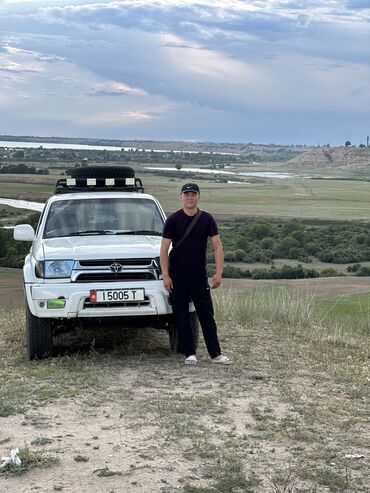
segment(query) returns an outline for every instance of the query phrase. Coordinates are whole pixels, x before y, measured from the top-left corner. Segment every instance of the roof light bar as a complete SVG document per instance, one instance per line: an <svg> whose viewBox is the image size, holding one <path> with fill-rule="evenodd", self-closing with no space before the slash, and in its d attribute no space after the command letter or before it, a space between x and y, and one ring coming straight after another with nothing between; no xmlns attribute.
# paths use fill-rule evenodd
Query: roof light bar
<svg viewBox="0 0 370 493"><path fill-rule="evenodd" d="M106 178L105 181L105 185L108 186L114 186L115 184L115 179L113 178Z"/></svg>
<svg viewBox="0 0 370 493"><path fill-rule="evenodd" d="M68 178L66 181L67 186L76 186L76 179L74 178Z"/></svg>
<svg viewBox="0 0 370 493"><path fill-rule="evenodd" d="M87 178L87 185L90 186L96 186L96 178Z"/></svg>

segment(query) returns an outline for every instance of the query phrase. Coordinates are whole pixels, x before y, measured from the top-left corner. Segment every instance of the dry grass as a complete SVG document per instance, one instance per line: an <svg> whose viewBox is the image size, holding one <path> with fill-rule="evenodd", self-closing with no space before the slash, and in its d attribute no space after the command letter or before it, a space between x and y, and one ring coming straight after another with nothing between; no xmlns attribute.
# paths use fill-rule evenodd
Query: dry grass
<svg viewBox="0 0 370 493"><path fill-rule="evenodd" d="M1 453L16 444L16 440L26 436L28 442L43 443L63 456L52 476L45 469L38 491L49 491L50 481L73 490L79 477L90 477L89 488L81 486L79 491L101 491L102 480L107 491L149 491L166 493L289 492L366 492L370 490L369 471L369 332L363 322L349 328L315 311L313 300L300 298L291 290L280 287L275 290L262 290L245 295L227 295L215 300L221 343L235 362L231 367L210 365L203 344L199 350L200 365L192 368L185 367L180 357L169 352L165 333L149 331L92 332L75 337L57 359L29 363L24 355L23 312L2 310L0 317L0 377L2 384L0 430L10 419L25 424L17 431L0 432ZM10 492L19 491L20 483L11 485ZM55 425L59 431L59 442L55 443ZM347 458L359 454L365 458ZM76 456L88 459L76 461Z"/></svg>

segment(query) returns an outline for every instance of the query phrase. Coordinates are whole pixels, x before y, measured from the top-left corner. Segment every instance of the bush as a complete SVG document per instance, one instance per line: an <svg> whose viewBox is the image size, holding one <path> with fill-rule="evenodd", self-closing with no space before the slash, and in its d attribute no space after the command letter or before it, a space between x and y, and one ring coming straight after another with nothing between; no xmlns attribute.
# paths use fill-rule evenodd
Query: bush
<svg viewBox="0 0 370 493"><path fill-rule="evenodd" d="M278 258L287 258L288 252L293 248L297 248L300 246L298 241L292 237L290 236L285 237L287 238L282 239L279 243L275 245L274 252L275 256Z"/></svg>
<svg viewBox="0 0 370 493"><path fill-rule="evenodd" d="M319 273L313 269L305 269L300 264L296 266L283 265L283 266L280 270L273 267L269 269L256 269L252 271L252 279L291 279L314 278L319 277Z"/></svg>
<svg viewBox="0 0 370 493"><path fill-rule="evenodd" d="M226 251L224 255L224 259L225 261L234 262L236 261L236 258L235 251Z"/></svg>
<svg viewBox="0 0 370 493"><path fill-rule="evenodd" d="M272 249L274 245L274 240L271 238L264 238L261 242L261 248L264 250L272 250Z"/></svg>
<svg viewBox="0 0 370 493"><path fill-rule="evenodd" d="M340 272L331 267L329 267L322 269L322 271L320 273L320 277L335 277L344 275Z"/></svg>
<svg viewBox="0 0 370 493"><path fill-rule="evenodd" d="M370 276L370 267L364 266L363 266L357 271L356 275L358 276L362 276L364 277L366 276Z"/></svg>
<svg viewBox="0 0 370 493"><path fill-rule="evenodd" d="M242 249L237 249L234 253L235 257L235 261L240 262L246 261L245 260L247 256L246 252Z"/></svg>
<svg viewBox="0 0 370 493"><path fill-rule="evenodd" d="M266 237L271 236L272 232L271 225L266 223L258 222L251 227L250 232L252 236L253 237L260 240Z"/></svg>
<svg viewBox="0 0 370 493"><path fill-rule="evenodd" d="M357 272L362 266L361 264L357 263L358 264L349 265L346 270L349 272Z"/></svg>
<svg viewBox="0 0 370 493"><path fill-rule="evenodd" d="M317 256L318 259L323 262L329 262L329 263L333 262L333 254L331 251L327 251L325 250L318 253Z"/></svg>
<svg viewBox="0 0 370 493"><path fill-rule="evenodd" d="M243 270L233 266L228 265L224 267L223 276L225 278L250 278L252 273L248 270Z"/></svg>
<svg viewBox="0 0 370 493"><path fill-rule="evenodd" d="M249 247L249 243L247 239L244 237L238 237L235 243L235 246L239 249L243 249L241 250L247 251Z"/></svg>

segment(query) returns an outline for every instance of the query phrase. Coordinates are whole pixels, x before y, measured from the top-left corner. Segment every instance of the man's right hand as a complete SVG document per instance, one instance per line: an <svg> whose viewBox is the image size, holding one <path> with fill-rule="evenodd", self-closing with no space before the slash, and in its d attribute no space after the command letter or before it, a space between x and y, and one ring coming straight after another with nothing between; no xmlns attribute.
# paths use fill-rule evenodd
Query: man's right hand
<svg viewBox="0 0 370 493"><path fill-rule="evenodd" d="M172 280L170 276L166 275L167 276L163 276L163 283L166 290L171 293L172 292L173 286Z"/></svg>

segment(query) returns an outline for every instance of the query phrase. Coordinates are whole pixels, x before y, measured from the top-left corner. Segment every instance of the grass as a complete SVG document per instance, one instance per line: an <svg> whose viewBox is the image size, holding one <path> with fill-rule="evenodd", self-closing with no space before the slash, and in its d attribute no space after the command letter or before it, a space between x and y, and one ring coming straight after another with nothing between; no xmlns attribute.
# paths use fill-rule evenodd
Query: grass
<svg viewBox="0 0 370 493"><path fill-rule="evenodd" d="M52 194L54 189L53 185L49 184L36 184L17 181L16 183L6 182L7 183L0 182L0 196L5 196L9 197L10 195L19 194L24 194L28 193L33 194L40 194L40 193L48 195ZM19 176L16 180L22 180L23 177ZM27 176L25 179L26 180L30 179Z"/></svg>
<svg viewBox="0 0 370 493"><path fill-rule="evenodd" d="M32 451L27 447L19 450L18 456L22 463L19 465L12 463L7 464L6 466L0 469L0 476L19 476L24 474L32 469L37 468L47 468L58 464L59 462L58 458L53 457L46 455L43 450L39 451Z"/></svg>
<svg viewBox="0 0 370 493"><path fill-rule="evenodd" d="M302 176L286 180L254 180L240 184L217 183L213 177L195 176L201 187L201 207L217 215L233 217L242 216L287 217L312 218L338 220L370 220L370 198L369 194L370 184L362 181L355 181L308 179ZM169 214L180 207L179 195L180 185L186 180L179 172L179 177L170 179L150 172L141 175L144 179L145 191L156 196ZM53 186L48 184L16 183L0 183L0 196L24 196L26 193L31 201L33 196L39 198L41 193L45 198L52 193ZM140 169L138 166L136 175L140 176ZM28 179L20 175L19 179Z"/></svg>
<svg viewBox="0 0 370 493"><path fill-rule="evenodd" d="M168 493L260 492L369 491L370 486L367 471L370 456L368 428L370 331L366 327L368 312L364 309L350 327L333 313L343 314L339 302L326 305L283 286L273 286L242 295L231 294L214 298L221 344L236 363L228 368L209 364L203 343L199 349L199 364L193 368L186 368L179 357L170 353L165 333L149 331L91 332L65 339L65 346L60 343L61 355L54 359L30 362L25 357L23 329L24 317L21 311L3 309L0 318L0 376L3 386L3 416L22 412L24 424L30 435L41 428L56 426L54 416L46 413L48 406L76 404L78 414L88 415L90 421L101 415L98 432L73 437L79 451L65 446L68 427L61 436L60 448L69 456L68 467L86 468L101 481L114 476L116 481L128 481L145 491L153 490ZM366 297L348 298L351 314L357 312L359 300L366 305ZM363 453L364 459L344 459L345 454ZM47 444L47 440L38 434L33 444ZM99 463L101 456L110 458L109 464ZM1 446L11 447L13 439ZM9 433L0 437L7 441Z"/></svg>
<svg viewBox="0 0 370 493"><path fill-rule="evenodd" d="M316 305L323 318L329 318L333 320L337 320L348 324L350 328L353 324L354 319L356 321L354 326L363 325L369 328L370 316L370 294L357 294L350 296L341 296L334 299L324 300L320 300L316 302Z"/></svg>
<svg viewBox="0 0 370 493"><path fill-rule="evenodd" d="M200 180L201 194L201 207L215 214L229 215L233 216L240 215L275 217L292 217L349 220L370 220L370 214L369 183L357 181L325 180L311 180L300 176L294 179L282 180L264 180L238 185L234 184L216 183L213 179ZM146 192L155 194L163 205L166 211L175 211L180 205L178 198L180 185L184 180L180 177L169 182L168 178L145 175Z"/></svg>

